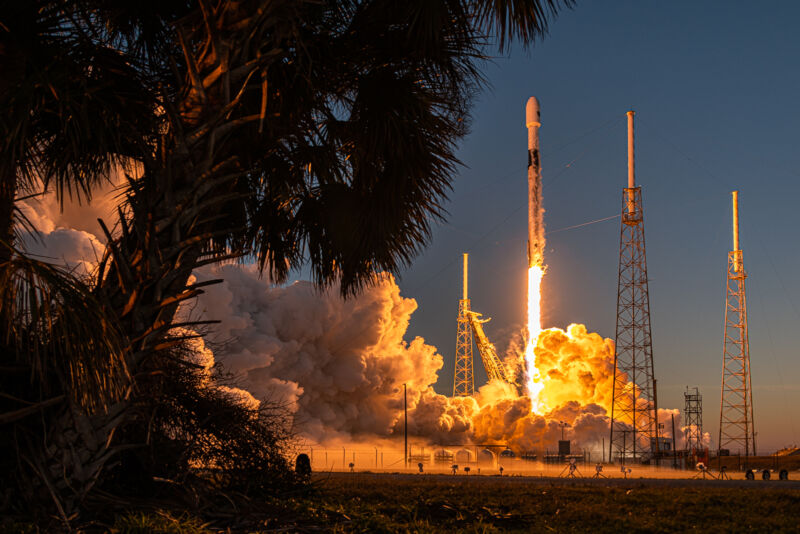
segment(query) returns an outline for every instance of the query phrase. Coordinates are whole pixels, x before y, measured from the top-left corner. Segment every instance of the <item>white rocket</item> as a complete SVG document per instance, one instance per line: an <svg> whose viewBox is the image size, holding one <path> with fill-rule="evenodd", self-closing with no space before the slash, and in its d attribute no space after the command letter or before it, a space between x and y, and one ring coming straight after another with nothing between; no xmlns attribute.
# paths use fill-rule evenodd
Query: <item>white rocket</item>
<svg viewBox="0 0 800 534"><path fill-rule="evenodd" d="M544 239L544 232L541 183L541 175L538 131L541 124L540 119L539 103L536 97L529 97L526 106L526 124L528 131L528 264L529 268L537 264L541 265L543 261Z"/></svg>

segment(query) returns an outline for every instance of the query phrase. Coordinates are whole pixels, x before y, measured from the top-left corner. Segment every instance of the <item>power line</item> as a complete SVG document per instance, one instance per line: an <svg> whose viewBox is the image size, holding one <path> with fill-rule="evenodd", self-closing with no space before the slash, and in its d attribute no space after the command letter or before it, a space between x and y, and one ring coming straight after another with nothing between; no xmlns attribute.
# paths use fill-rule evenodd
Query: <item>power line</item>
<svg viewBox="0 0 800 534"><path fill-rule="evenodd" d="M560 145L555 149L547 150L547 154L555 154L564 148L581 140L591 135L604 130L611 126L614 122L620 120L621 116L615 116L610 119L570 140ZM464 194L471 194L483 191L498 184L503 182L512 176L521 175L522 171L527 170L527 164L512 169L484 185L471 188L465 191ZM564 165L556 167L561 170L553 175L545 175L543 179L549 183L553 183L577 161L583 157L588 151L591 145L586 145L585 149L576 157Z"/></svg>
<svg viewBox="0 0 800 534"><path fill-rule="evenodd" d="M578 228L610 220L618 218L622 215L620 213L615 215L611 216L586 222L579 224L566 227L546 232L546 235L548 235L560 232Z"/></svg>

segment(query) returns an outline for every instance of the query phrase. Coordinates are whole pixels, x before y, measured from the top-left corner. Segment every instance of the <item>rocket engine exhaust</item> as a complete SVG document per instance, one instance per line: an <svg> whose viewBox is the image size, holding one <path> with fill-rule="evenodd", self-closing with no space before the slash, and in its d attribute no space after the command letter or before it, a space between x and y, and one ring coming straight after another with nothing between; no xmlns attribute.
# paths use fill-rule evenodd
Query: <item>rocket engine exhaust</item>
<svg viewBox="0 0 800 534"><path fill-rule="evenodd" d="M528 268L543 264L544 234L542 200L540 159L538 130L541 125L539 103L536 97L529 97L526 106L526 124L528 132Z"/></svg>

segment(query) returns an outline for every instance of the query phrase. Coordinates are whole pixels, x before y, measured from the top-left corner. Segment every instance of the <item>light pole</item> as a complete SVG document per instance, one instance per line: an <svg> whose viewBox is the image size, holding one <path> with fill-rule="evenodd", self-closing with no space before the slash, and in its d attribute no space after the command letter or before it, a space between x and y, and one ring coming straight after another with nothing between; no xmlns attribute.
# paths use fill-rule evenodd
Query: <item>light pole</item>
<svg viewBox="0 0 800 534"><path fill-rule="evenodd" d="M403 384L404 392L404 463L406 470L408 467L408 430L407 425L408 425L407 402L407 384L405 383Z"/></svg>
<svg viewBox="0 0 800 534"><path fill-rule="evenodd" d="M671 414L672 422L672 431L673 445L672 443L673 451L673 468L676 469L678 468L677 457L677 438L675 430L675 425L674 414L675 413Z"/></svg>

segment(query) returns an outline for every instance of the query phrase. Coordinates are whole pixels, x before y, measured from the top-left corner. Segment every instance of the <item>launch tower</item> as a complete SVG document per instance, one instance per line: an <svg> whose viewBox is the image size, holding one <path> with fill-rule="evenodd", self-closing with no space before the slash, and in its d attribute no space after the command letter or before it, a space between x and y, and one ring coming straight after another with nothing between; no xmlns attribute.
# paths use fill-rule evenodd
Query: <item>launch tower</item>
<svg viewBox="0 0 800 534"><path fill-rule="evenodd" d="M490 342L483 329L483 324L491 319L481 319L482 314L471 310L468 295L468 254L464 253L463 258L463 298L459 301L459 305L454 386L453 396L469 396L474 394L473 353L473 335L487 375L488 380L497 380L508 382L504 366L498 356L494 345Z"/></svg>
<svg viewBox="0 0 800 534"><path fill-rule="evenodd" d="M623 190L622 205L615 347L615 362L609 450L609 457L612 461L616 458L623 463L629 460L638 461L651 454L658 458L658 432L656 382L654 377L648 282L646 260L641 187L635 185L634 146L634 112L630 110L627 114L628 124L628 187Z"/></svg>
<svg viewBox="0 0 800 534"><path fill-rule="evenodd" d="M457 322L457 335L454 382L453 396L470 396L474 394L473 351L472 332L470 322L470 302L468 296L468 254L463 253L463 295L459 302L459 308Z"/></svg>
<svg viewBox="0 0 800 534"><path fill-rule="evenodd" d="M749 344L745 284L746 273L743 267L743 257L739 245L738 218L738 191L732 191L733 215L733 250L728 253L728 258L724 336L720 424L718 446L720 450L725 449L744 453L746 459L756 453L750 366Z"/></svg>

